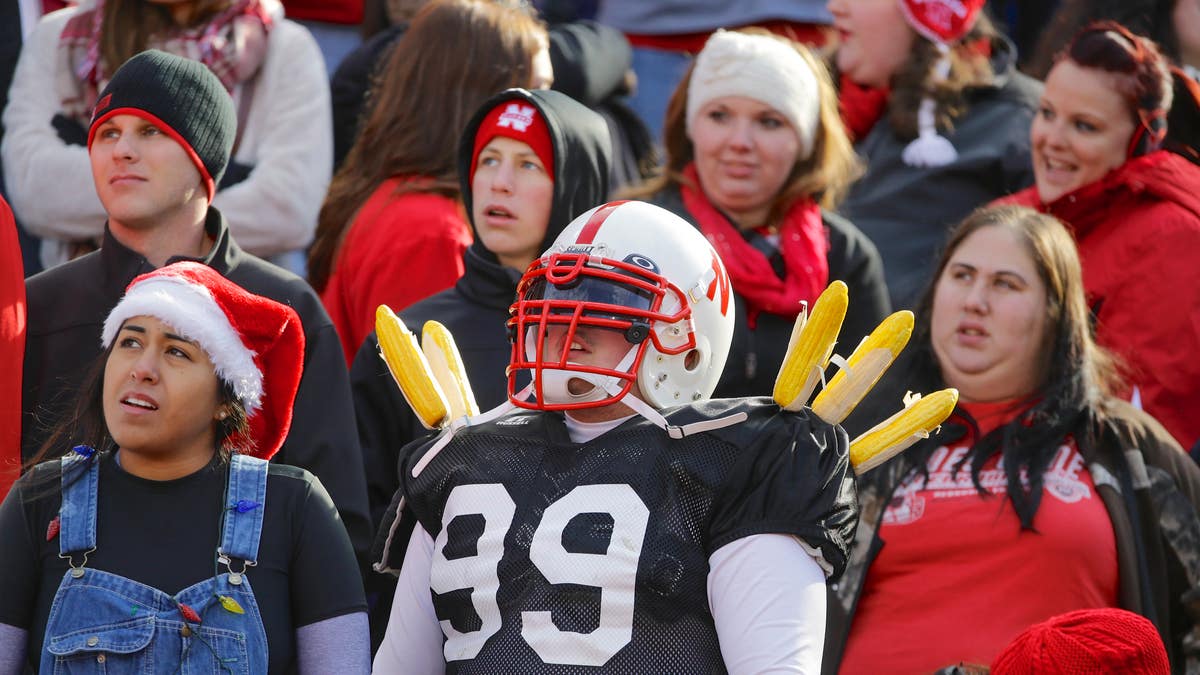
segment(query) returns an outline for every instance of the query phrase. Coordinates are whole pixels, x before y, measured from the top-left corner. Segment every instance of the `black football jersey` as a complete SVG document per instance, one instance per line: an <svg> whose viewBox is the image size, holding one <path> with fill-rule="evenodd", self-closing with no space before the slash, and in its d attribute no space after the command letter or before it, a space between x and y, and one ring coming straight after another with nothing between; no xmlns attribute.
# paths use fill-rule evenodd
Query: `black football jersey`
<svg viewBox="0 0 1200 675"><path fill-rule="evenodd" d="M765 398L707 401L667 411L668 421L681 425L745 412L745 422L676 439L638 415L588 443L572 443L560 414L523 411L459 431L414 478L411 472L434 442L410 450L402 468L400 493L404 498L403 527L385 522L382 534L409 531L417 520L435 540L430 582L434 605L446 638L447 673L542 672L725 673L706 592L709 554L737 538L764 533L793 534L819 551L835 577L843 571L857 516L854 478L848 462L846 433L807 412L790 413ZM406 546L392 541L385 565L398 569Z"/></svg>

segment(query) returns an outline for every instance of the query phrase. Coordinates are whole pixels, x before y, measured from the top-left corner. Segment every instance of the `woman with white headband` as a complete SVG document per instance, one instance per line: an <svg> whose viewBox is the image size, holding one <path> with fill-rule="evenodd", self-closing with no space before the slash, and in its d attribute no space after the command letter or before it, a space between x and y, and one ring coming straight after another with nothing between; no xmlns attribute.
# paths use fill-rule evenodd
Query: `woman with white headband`
<svg viewBox="0 0 1200 675"><path fill-rule="evenodd" d="M769 394L786 350L794 321L804 301L811 305L831 280L844 280L853 299L842 335L866 335L890 310L879 255L868 239L848 221L829 212L857 174L859 166L837 111L836 97L826 70L804 47L790 40L752 29L744 32L717 31L709 40L670 101L664 127L667 161L661 176L635 191L635 196L668 209L695 225L711 242L728 269L736 299L737 318L729 359L714 395L720 398Z"/></svg>
<svg viewBox="0 0 1200 675"><path fill-rule="evenodd" d="M328 494L316 478L302 469L266 462L282 445L292 421L292 404L301 377L305 340L298 315L288 306L243 290L206 265L181 261L135 278L105 321L101 340L106 350L82 388L76 413L32 461L73 446L66 456L29 467L0 507L0 674L19 673L36 664L38 672L366 673L370 669L365 597L351 545Z"/></svg>

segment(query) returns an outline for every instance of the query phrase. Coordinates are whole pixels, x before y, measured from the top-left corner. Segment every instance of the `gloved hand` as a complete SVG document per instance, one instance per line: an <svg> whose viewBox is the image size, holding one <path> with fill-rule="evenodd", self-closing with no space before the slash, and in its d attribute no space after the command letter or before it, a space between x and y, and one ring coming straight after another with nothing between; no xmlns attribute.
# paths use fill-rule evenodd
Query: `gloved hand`
<svg viewBox="0 0 1200 675"><path fill-rule="evenodd" d="M50 122L57 132L60 139L67 145L72 145L87 146L88 130L80 123L76 120L66 116L61 113L57 113Z"/></svg>
<svg viewBox="0 0 1200 675"><path fill-rule="evenodd" d="M248 178L251 172L255 168L251 165L243 164L231 159L217 187L218 191L226 189L243 181Z"/></svg>

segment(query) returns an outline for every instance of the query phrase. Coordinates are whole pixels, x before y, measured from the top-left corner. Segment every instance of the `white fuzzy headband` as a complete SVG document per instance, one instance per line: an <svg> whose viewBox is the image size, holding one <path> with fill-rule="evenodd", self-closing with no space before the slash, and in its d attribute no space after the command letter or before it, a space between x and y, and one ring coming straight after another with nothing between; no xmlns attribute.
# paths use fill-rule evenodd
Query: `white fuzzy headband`
<svg viewBox="0 0 1200 675"><path fill-rule="evenodd" d="M250 415L259 409L263 395L263 374L255 362L255 353L246 346L225 313L205 286L180 277L165 275L146 279L131 287L105 320L102 336L102 346L107 349L125 321L136 316L152 316L168 324L185 337L196 342L208 355L220 380L229 383Z"/></svg>
<svg viewBox="0 0 1200 675"><path fill-rule="evenodd" d="M806 60L791 46L773 37L720 30L713 34L697 57L689 85L686 115L687 129L690 135L696 115L707 102L724 96L739 96L754 99L770 106L787 118L800 140L800 159L806 159L811 155L820 117L819 89L816 75Z"/></svg>

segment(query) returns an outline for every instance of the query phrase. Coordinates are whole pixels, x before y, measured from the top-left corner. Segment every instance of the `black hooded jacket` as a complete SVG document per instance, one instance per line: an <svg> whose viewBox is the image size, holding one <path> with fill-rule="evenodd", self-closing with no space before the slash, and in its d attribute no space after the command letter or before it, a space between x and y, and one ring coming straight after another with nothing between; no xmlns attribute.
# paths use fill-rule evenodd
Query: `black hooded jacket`
<svg viewBox="0 0 1200 675"><path fill-rule="evenodd" d="M489 410L507 399L505 371L512 353L505 325L522 271L504 267L478 237L464 255L465 271L455 286L406 308L400 315L405 324L419 336L425 322L432 319L444 324L454 337L481 410ZM471 218L473 198L469 179L475 134L485 114L506 100L519 100L534 106L546 121L554 150L554 194L549 224L541 246L544 251L574 218L607 199L611 157L610 137L604 119L571 98L557 91L510 89L484 103L464 131L458 153L458 167L465 210ZM398 486L399 450L426 431L411 411L379 355L377 338L372 332L360 348L351 366L351 384L367 473L369 501L373 520L377 525Z"/></svg>

